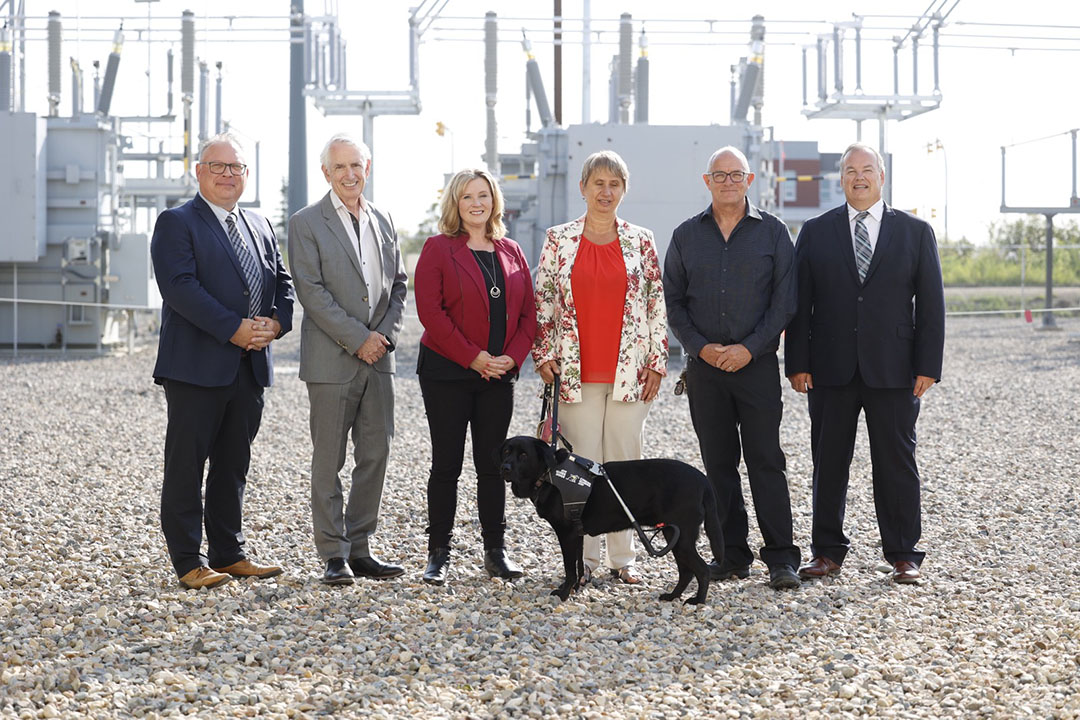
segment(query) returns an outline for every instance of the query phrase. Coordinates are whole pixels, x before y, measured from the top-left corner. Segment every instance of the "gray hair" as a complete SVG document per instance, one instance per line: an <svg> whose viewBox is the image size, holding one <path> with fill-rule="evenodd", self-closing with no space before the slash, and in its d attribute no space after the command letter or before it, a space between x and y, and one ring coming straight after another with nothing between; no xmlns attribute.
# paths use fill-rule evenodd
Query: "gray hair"
<svg viewBox="0 0 1080 720"><path fill-rule="evenodd" d="M347 133L337 133L330 138L324 146L320 154L320 162L323 167L328 167L330 149L335 144L344 144L353 146L360 152L362 165L366 166L371 159L371 152L367 145L362 141L355 138Z"/></svg>
<svg viewBox="0 0 1080 720"><path fill-rule="evenodd" d="M599 170L606 170L621 179L625 190L629 191L629 170L624 160L615 152L611 150L602 150L589 155L583 163L581 174L581 183L585 186L593 173Z"/></svg>
<svg viewBox="0 0 1080 720"><path fill-rule="evenodd" d="M706 168L706 172L710 171L713 164L718 157L725 154L730 154L737 158L740 162L745 172L750 172L750 168L748 160L743 152L734 146L729 145L717 149L709 158Z"/></svg>
<svg viewBox="0 0 1080 720"><path fill-rule="evenodd" d="M861 142L856 142L849 145L842 154L840 159L839 168L842 171L847 157L853 152L859 150L872 154L875 158L880 172L885 172L885 163L883 157L877 149L871 146Z"/></svg>
<svg viewBox="0 0 1080 720"><path fill-rule="evenodd" d="M236 136L228 132L223 132L207 138L200 143L198 149L198 158L201 163L204 154L209 147L220 144L226 144L231 146L239 157L244 155L244 147Z"/></svg>

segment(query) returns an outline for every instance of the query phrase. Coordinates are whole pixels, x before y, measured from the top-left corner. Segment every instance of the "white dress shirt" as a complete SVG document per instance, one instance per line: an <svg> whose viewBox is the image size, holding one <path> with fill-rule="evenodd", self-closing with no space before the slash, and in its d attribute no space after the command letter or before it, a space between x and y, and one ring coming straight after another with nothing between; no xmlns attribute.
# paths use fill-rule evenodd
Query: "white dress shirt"
<svg viewBox="0 0 1080 720"><path fill-rule="evenodd" d="M872 254L876 248L876 244L880 231L880 227L884 209L884 203L881 198L873 205L867 209L868 215L862 220L867 231ZM861 211L857 210L848 203L849 226L852 242L853 251L855 249L855 232L856 217Z"/></svg>
<svg viewBox="0 0 1080 720"><path fill-rule="evenodd" d="M357 254L361 266L363 278L368 291L369 303L369 314L382 292L382 268L380 248L375 238L374 221L366 204L361 199L361 212L357 218L360 231L359 239L353 227L352 214L335 192L331 189L330 194L333 205L351 241L351 247ZM360 318L365 322L370 321L370 315L366 318Z"/></svg>

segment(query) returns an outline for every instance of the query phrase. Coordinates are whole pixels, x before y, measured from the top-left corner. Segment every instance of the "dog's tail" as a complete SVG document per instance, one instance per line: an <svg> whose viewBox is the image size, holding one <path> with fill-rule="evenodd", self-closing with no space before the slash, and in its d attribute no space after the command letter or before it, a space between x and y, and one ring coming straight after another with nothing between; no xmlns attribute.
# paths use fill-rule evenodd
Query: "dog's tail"
<svg viewBox="0 0 1080 720"><path fill-rule="evenodd" d="M723 564L725 553L725 546L723 534L723 527L718 512L715 494L711 480L706 480L704 498L704 509L705 515L704 526L715 561L719 564Z"/></svg>

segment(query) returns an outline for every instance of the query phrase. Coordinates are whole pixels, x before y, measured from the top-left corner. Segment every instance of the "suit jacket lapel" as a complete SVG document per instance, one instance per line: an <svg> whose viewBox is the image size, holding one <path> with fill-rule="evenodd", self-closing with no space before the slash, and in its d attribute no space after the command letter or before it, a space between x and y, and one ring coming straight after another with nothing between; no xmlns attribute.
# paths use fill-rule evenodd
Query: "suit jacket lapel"
<svg viewBox="0 0 1080 720"><path fill-rule="evenodd" d="M329 230L342 247L362 282L364 281L362 270L356 250L337 212L329 193L320 202L324 219Z"/></svg>
<svg viewBox="0 0 1080 720"><path fill-rule="evenodd" d="M490 304L488 300L488 289L482 273L467 243L467 236L460 236L454 239L455 245L451 253L452 259L472 281L484 299L485 303L490 311Z"/></svg>
<svg viewBox="0 0 1080 720"><path fill-rule="evenodd" d="M834 219L835 229L835 235L841 242L840 253L844 263L851 274L856 284L861 284L859 277L855 258L852 234L848 211L848 207L846 203L835 211Z"/></svg>
<svg viewBox="0 0 1080 720"><path fill-rule="evenodd" d="M374 206L369 203L370 217L375 240L380 253L382 286L381 294L388 297L397 272L397 260L396 249L391 237L389 224L383 216Z"/></svg>
<svg viewBox="0 0 1080 720"><path fill-rule="evenodd" d="M892 227L895 216L895 212L886 204L883 208L882 219L880 224L878 237L875 246L870 265L864 282L868 282L875 271L882 261L881 259L885 254L892 239Z"/></svg>
<svg viewBox="0 0 1080 720"><path fill-rule="evenodd" d="M200 195L196 195L193 201L196 210L226 254L242 282L247 283L246 277L240 264L236 252L226 234L224 229L211 208Z"/></svg>

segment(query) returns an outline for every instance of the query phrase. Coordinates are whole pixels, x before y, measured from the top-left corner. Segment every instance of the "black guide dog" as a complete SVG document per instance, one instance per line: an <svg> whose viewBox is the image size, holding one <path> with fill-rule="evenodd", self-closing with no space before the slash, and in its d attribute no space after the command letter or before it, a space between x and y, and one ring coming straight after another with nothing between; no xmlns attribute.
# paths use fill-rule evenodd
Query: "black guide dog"
<svg viewBox="0 0 1080 720"><path fill-rule="evenodd" d="M678 582L671 592L659 595L661 600L670 601L680 597L693 577L697 582L697 592L686 604L702 604L707 598L710 568L697 552L696 545L702 522L716 561L722 562L724 555L723 533L711 484L704 473L685 463L667 458L604 463L606 473L641 527L665 525L662 530L669 544L675 532L671 526L679 527L679 536L672 550L679 574ZM539 516L549 522L557 535L562 552L565 574L564 581L551 593L565 601L584 576L583 537L565 517L560 491L547 480L547 474L570 455L565 449L553 450L549 444L533 437L520 436L507 439L500 448L501 474L516 497L531 499ZM597 478L593 483L593 488L580 519L586 534L598 535L630 528L631 522L606 480Z"/></svg>

